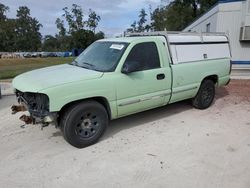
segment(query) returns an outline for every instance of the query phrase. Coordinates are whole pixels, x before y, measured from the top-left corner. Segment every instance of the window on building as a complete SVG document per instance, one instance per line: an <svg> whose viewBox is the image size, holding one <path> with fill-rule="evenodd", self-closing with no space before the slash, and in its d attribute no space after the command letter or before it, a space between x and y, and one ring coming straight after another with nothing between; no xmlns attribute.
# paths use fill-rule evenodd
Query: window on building
<svg viewBox="0 0 250 188"><path fill-rule="evenodd" d="M209 23L207 24L206 25L206 32L210 32L210 30L211 24Z"/></svg>
<svg viewBox="0 0 250 188"><path fill-rule="evenodd" d="M147 42L143 43L140 43L134 46L128 56L126 60L126 62L131 62L135 61L139 62L141 66L139 71L152 69L159 68L160 68L160 61L158 52L156 44L153 42Z"/></svg>

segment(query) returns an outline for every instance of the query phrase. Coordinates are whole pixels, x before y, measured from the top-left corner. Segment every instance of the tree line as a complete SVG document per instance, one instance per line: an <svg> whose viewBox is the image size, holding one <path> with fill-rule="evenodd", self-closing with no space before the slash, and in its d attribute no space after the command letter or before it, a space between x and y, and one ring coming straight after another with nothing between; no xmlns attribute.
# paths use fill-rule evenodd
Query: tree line
<svg viewBox="0 0 250 188"><path fill-rule="evenodd" d="M0 4L0 52L21 51L63 51L70 50L74 48L80 49L84 49L90 44L96 40L104 38L104 33L100 31L96 33L96 29L101 19L99 15L97 15L95 11L89 9L89 13L87 19L84 19L84 15L81 7L76 4L72 4L71 8L67 7L63 8L63 13L61 17L56 19L55 22L58 32L55 36L51 35L47 35L43 37L40 32L41 27L43 27L36 18L33 18L30 13L30 9L26 6L20 6L16 14L16 18L7 18L6 14L9 10L9 7L1 3Z"/></svg>
<svg viewBox="0 0 250 188"><path fill-rule="evenodd" d="M138 20L133 22L130 27L125 32L136 32L161 31L165 30L172 31L181 31L196 19L207 11L214 5L219 1L217 0L175 0L166 5L157 7L155 10L151 11L151 7L149 7L148 14L145 9L141 9L138 16Z"/></svg>
<svg viewBox="0 0 250 188"><path fill-rule="evenodd" d="M58 33L54 35L47 35L43 37L40 32L41 27L43 27L36 18L33 18L30 14L30 9L26 6L21 6L17 11L15 19L7 18L6 14L9 10L9 7L1 3L0 4L0 52L7 51L63 51L70 50L74 48L81 49L85 49L90 44L96 40L104 38L104 33L100 31L96 33L96 29L101 18L97 13L90 8L86 20L81 7L74 3L71 8L66 7L62 9L64 13L54 21L58 30ZM175 0L164 6L160 6L152 11L150 6L148 11L141 9L138 16L138 20L133 22L126 32L130 32L161 31L166 29L170 31L179 31L185 28L189 24L213 6L219 0Z"/></svg>

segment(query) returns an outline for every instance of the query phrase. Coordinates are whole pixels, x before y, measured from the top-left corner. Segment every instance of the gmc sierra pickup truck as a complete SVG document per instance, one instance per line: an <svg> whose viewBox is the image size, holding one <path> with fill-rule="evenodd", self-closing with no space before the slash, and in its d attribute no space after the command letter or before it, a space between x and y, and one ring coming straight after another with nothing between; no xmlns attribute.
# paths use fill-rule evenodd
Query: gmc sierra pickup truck
<svg viewBox="0 0 250 188"><path fill-rule="evenodd" d="M72 63L44 68L25 73L16 77L13 82L19 105L12 107L13 113L28 110L31 116L22 116L21 119L27 123L46 125L53 123L60 127L67 142L76 147L81 148L96 143L103 134L110 120L187 99L191 99L194 107L200 109L206 109L212 104L215 94L215 87L223 86L229 83L231 70L229 41L225 35L221 34L181 33L152 32L154 33L143 33L131 34L123 38L105 39L94 42L78 57Z"/></svg>

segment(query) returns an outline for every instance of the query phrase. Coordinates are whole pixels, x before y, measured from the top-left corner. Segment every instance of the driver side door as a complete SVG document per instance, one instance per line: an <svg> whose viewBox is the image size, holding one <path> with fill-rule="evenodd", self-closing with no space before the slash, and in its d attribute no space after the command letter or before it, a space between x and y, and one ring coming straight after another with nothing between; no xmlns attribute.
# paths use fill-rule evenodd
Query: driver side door
<svg viewBox="0 0 250 188"><path fill-rule="evenodd" d="M120 74L116 81L117 95L117 108L119 117L128 115L134 113L157 107L166 104L169 100L171 92L171 72L170 67L164 67L160 61L160 57L159 55L157 46L155 42L143 42L135 45L131 50L124 64L136 62L141 66L134 72L126 74Z"/></svg>

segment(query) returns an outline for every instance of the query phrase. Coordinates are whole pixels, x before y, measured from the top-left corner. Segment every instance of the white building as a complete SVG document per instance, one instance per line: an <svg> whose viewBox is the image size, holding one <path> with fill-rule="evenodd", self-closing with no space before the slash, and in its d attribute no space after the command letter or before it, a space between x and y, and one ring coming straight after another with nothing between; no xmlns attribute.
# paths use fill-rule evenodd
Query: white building
<svg viewBox="0 0 250 188"><path fill-rule="evenodd" d="M182 31L189 32L187 31L193 32L191 31L200 32L225 32L229 38L231 47L233 64L250 64L250 0L221 0L207 12L197 19Z"/></svg>

